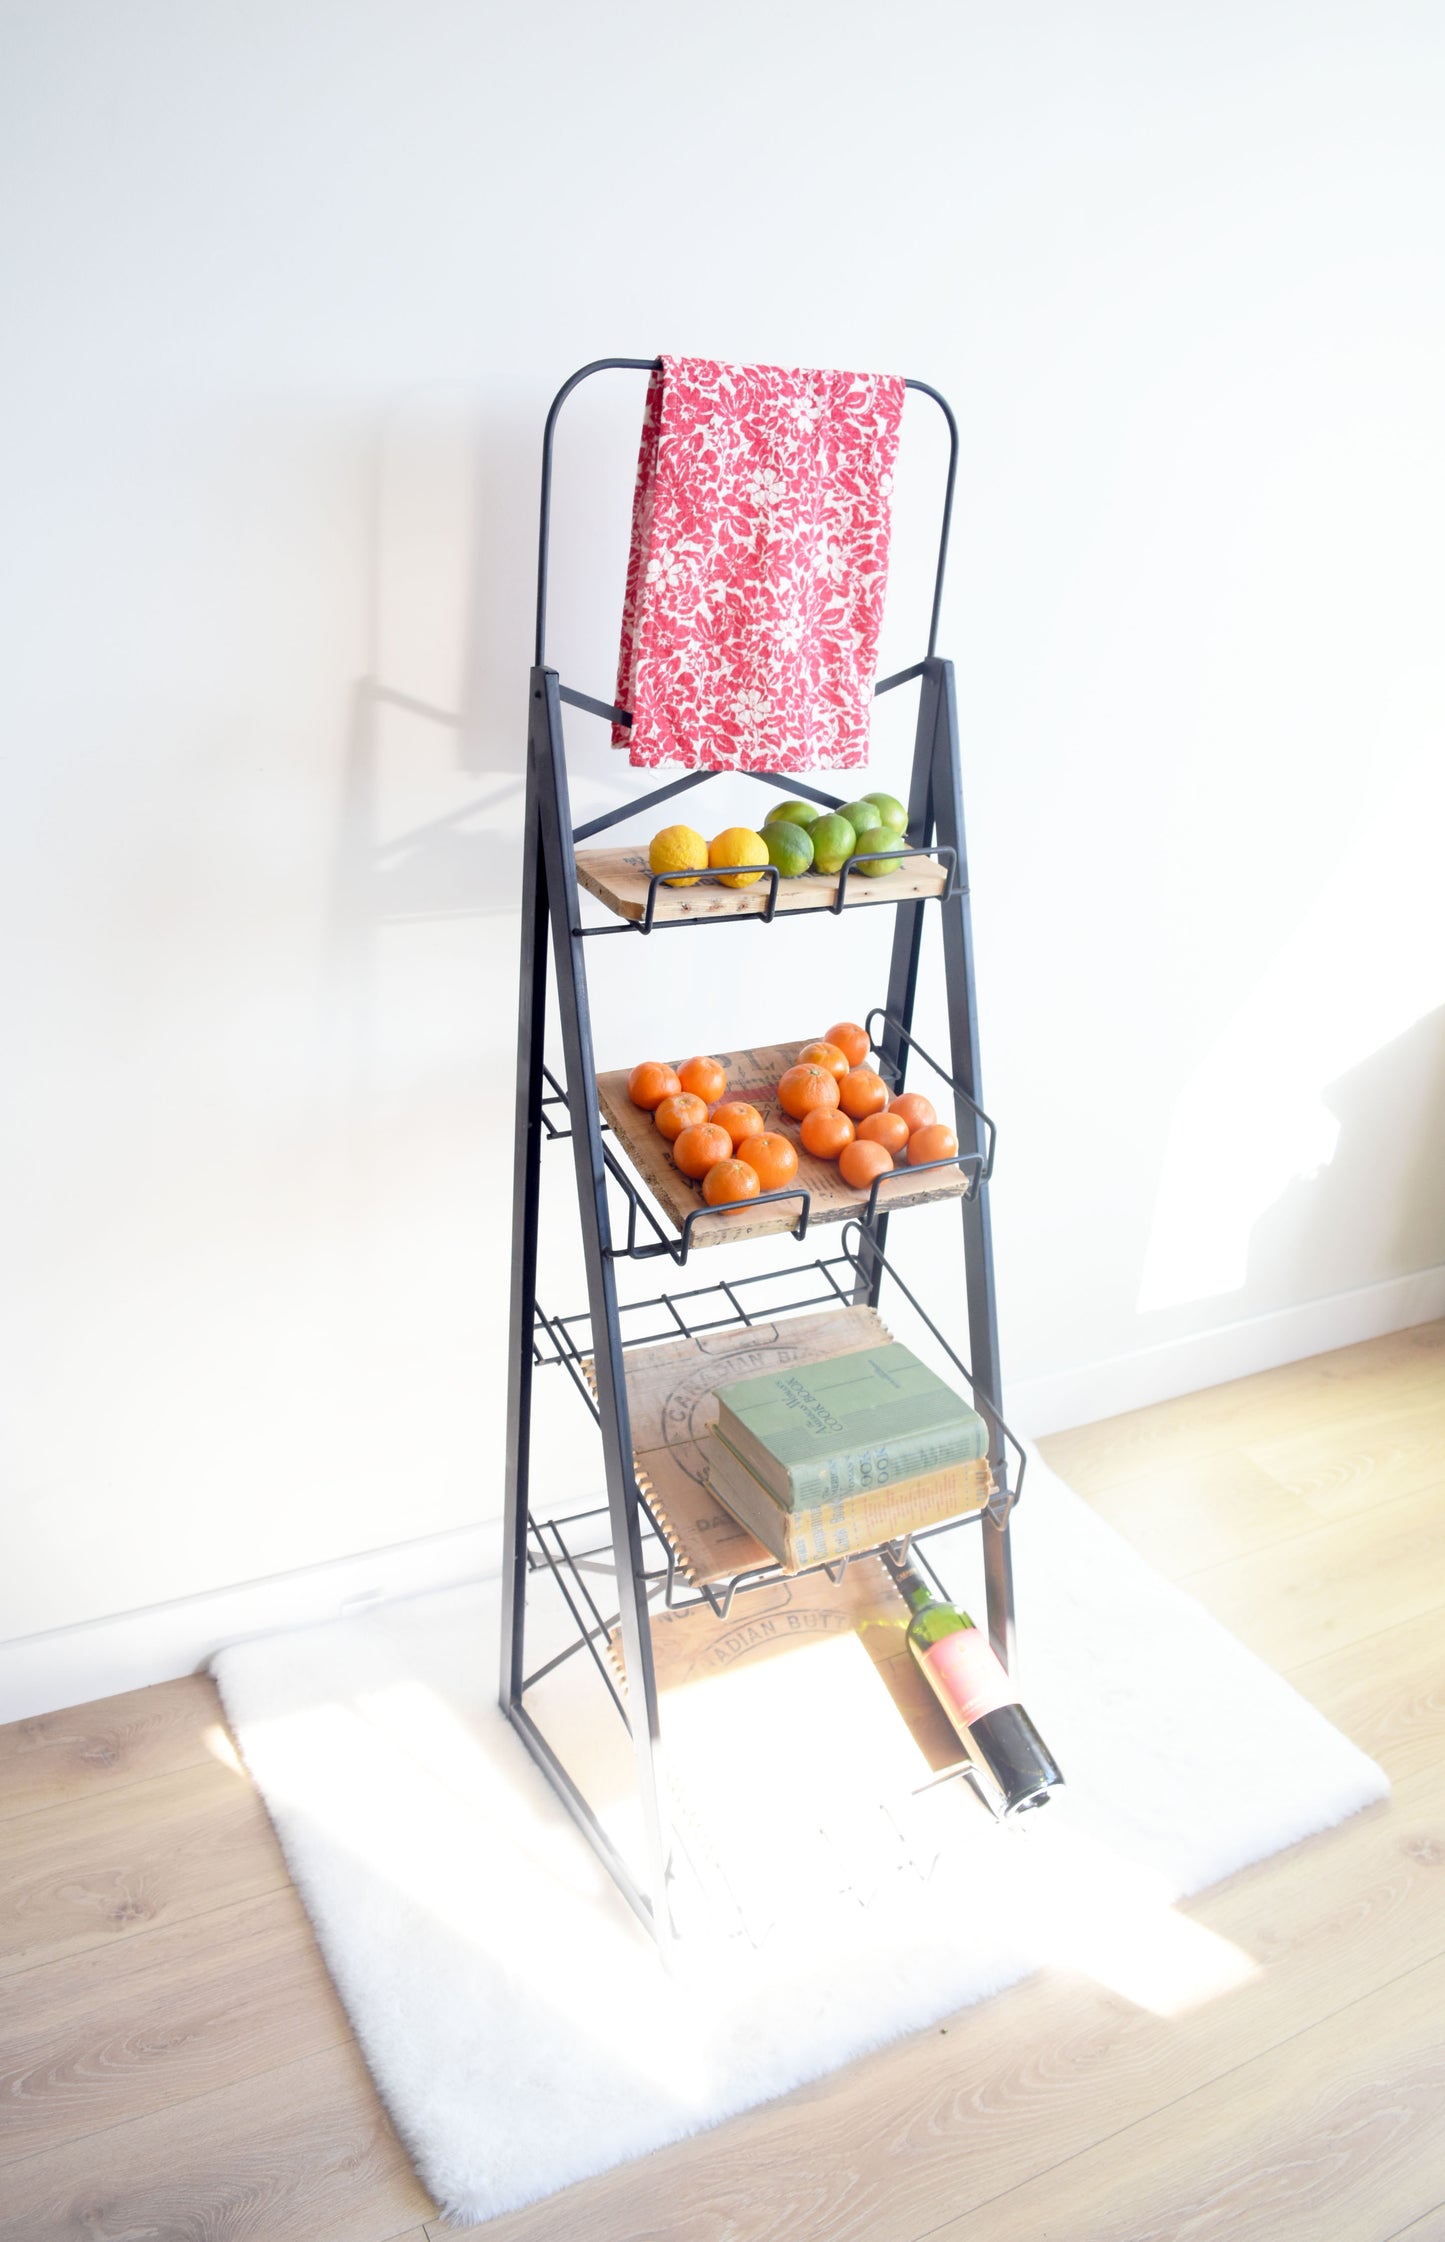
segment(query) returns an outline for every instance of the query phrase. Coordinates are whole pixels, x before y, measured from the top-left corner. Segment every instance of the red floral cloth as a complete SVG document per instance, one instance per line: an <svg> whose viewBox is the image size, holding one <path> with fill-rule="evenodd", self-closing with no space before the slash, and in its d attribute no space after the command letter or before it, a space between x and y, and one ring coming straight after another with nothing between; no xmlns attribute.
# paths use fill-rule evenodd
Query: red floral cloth
<svg viewBox="0 0 1445 2242"><path fill-rule="evenodd" d="M901 377L730 364L665 356L649 383L638 468L616 700L633 715L632 727L614 727L613 745L629 747L632 764L782 771L861 767L868 759L871 699L886 584L892 481L905 386Z"/></svg>

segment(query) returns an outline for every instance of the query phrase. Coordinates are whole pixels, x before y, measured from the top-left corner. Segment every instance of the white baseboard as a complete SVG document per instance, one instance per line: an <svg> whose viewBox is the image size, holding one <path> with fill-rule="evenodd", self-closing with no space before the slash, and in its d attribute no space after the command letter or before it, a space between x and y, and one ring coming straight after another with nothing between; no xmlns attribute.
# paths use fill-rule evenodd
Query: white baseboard
<svg viewBox="0 0 1445 2242"><path fill-rule="evenodd" d="M0 1722L28 1717L202 1670L217 1649L249 1637L336 1618L364 1603L390 1600L493 1575L499 1570L499 1524L494 1521L0 1644ZM1444 1266L1281 1312L1237 1322L1115 1359L1008 1385L1004 1401L1017 1431L1035 1438L1445 1315Z"/></svg>
<svg viewBox="0 0 1445 2242"><path fill-rule="evenodd" d="M1032 1379L1006 1381L1004 1401L1009 1421L1021 1434L1037 1438L1434 1319L1445 1316L1445 1270L1442 1266L1291 1308L1221 1326L1112 1359Z"/></svg>
<svg viewBox="0 0 1445 2242"><path fill-rule="evenodd" d="M229 1644L259 1635L334 1619L366 1606L497 1574L501 1525L492 1521L217 1590L0 1643L0 1723L28 1717L204 1670L214 1653Z"/></svg>

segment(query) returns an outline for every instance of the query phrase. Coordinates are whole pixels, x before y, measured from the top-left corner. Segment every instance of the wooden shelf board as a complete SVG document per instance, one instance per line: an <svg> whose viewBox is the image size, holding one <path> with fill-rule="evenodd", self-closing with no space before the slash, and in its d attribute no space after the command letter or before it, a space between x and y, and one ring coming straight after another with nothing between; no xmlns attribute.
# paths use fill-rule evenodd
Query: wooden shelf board
<svg viewBox="0 0 1445 2242"><path fill-rule="evenodd" d="M800 1043L716 1054L728 1073L728 1098L755 1104L762 1113L765 1129L788 1137L800 1156L796 1184L812 1193L811 1225L849 1220L866 1210L869 1193L844 1184L835 1162L820 1161L802 1150L799 1125L783 1114L776 1099L776 1084L804 1046ZM689 1214L705 1204L700 1187L682 1175L673 1163L670 1145L657 1129L652 1114L633 1106L626 1090L630 1068L598 1075L599 1105L619 1144L651 1194L679 1232ZM801 1202L781 1200L753 1210L746 1204L710 1213L692 1227L691 1242L697 1248L784 1233L797 1225ZM910 1183L905 1167L886 1181L878 1197L881 1212L962 1196L968 1183L963 1171L934 1170Z"/></svg>
<svg viewBox="0 0 1445 2242"><path fill-rule="evenodd" d="M646 852L635 849L580 849L575 856L579 884L623 919L637 923L645 914L650 873ZM750 887L733 890L704 875L692 888L658 888L654 912L654 922L762 915L767 905L770 883L763 877ZM944 892L948 876L945 864L920 857L879 878L853 874L846 883L844 907L939 896ZM827 906L835 900L838 876L810 873L779 880L776 915Z"/></svg>

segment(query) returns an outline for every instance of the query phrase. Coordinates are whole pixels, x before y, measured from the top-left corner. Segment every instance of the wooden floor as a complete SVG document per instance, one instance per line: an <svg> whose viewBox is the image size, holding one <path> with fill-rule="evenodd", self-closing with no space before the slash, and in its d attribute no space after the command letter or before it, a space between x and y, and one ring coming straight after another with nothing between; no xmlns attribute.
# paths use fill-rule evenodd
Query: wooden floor
<svg viewBox="0 0 1445 2242"><path fill-rule="evenodd" d="M1148 2014L1083 1978L1046 1974L742 2119L484 2229L494 2242L896 2242L1437 2242L1445 2238L1445 1325L1436 1323L1051 1439L1045 1454L1097 1508L1388 1767L1393 1799L1211 1891L1189 1911L1262 1965L1250 1982L1170 2020ZM255 1795L229 1754L213 1690L196 1678L0 1730L0 2242L435 2242L444 2232L378 2107Z"/></svg>

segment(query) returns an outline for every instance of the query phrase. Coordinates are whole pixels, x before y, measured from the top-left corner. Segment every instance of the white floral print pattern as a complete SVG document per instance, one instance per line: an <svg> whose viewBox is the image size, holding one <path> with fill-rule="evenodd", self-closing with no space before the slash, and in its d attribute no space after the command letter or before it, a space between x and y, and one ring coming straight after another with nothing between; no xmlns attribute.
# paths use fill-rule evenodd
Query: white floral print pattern
<svg viewBox="0 0 1445 2242"><path fill-rule="evenodd" d="M748 480L748 495L759 508L779 507L789 495L789 486L782 474L776 468L764 467L755 470Z"/></svg>
<svg viewBox="0 0 1445 2242"><path fill-rule="evenodd" d="M649 383L638 468L616 696L634 721L612 733L634 764L781 771L858 767L867 763L872 691L886 584L892 483L905 383L897 377L665 358Z"/></svg>
<svg viewBox="0 0 1445 2242"><path fill-rule="evenodd" d="M647 564L646 579L649 585L663 584L674 589L681 581L684 573L682 560L675 552L664 550L654 554Z"/></svg>

